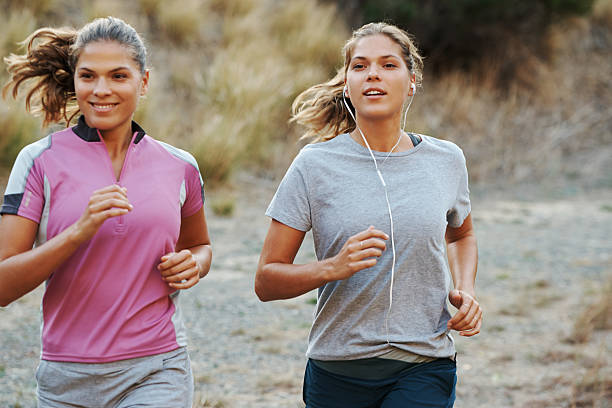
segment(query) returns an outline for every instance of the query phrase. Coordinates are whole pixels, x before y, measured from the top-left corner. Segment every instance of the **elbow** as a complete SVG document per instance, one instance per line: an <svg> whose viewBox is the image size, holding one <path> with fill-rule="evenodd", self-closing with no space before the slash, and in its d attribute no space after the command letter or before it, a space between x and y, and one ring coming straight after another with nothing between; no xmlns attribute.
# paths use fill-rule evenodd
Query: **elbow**
<svg viewBox="0 0 612 408"><path fill-rule="evenodd" d="M0 297L0 307L6 307L12 303L15 299L4 295L3 295L1 296Z"/></svg>
<svg viewBox="0 0 612 408"><path fill-rule="evenodd" d="M275 299L270 293L268 285L266 283L265 271L265 267L260 266L257 270L255 279L254 288L256 294L260 301L265 302L271 301Z"/></svg>
<svg viewBox="0 0 612 408"><path fill-rule="evenodd" d="M257 286L256 285L255 291L258 298L261 302L268 302L274 300L273 298L266 296L265 292L260 289L258 290Z"/></svg>
<svg viewBox="0 0 612 408"><path fill-rule="evenodd" d="M14 299L9 296L6 290L6 286L1 282L0 283L0 307L7 307Z"/></svg>
<svg viewBox="0 0 612 408"><path fill-rule="evenodd" d="M256 279L255 284L255 292L260 301L264 302L268 302L274 299L270 296L269 296L266 290L265 286Z"/></svg>

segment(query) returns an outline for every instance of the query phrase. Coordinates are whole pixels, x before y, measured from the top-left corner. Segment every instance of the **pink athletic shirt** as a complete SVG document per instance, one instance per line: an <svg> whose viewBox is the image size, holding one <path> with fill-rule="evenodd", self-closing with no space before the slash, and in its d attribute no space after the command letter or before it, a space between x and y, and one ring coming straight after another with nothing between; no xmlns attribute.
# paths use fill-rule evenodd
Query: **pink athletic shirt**
<svg viewBox="0 0 612 408"><path fill-rule="evenodd" d="M118 181L115 176L107 149L97 130L88 127L82 116L77 125L52 134L24 148L18 156L10 176L0 213L19 215L39 223L37 246L55 236L79 219L94 191L114 183L127 188L127 196L134 209L125 215L106 220L93 238L80 246L74 254L48 278L42 304L42 360L100 363L163 353L187 344L178 301L179 291L170 288L162 279L157 267L163 254L174 251L179 236L181 219L194 214L204 205L203 183L195 159L189 153L149 137L136 123L131 124L134 133Z"/></svg>

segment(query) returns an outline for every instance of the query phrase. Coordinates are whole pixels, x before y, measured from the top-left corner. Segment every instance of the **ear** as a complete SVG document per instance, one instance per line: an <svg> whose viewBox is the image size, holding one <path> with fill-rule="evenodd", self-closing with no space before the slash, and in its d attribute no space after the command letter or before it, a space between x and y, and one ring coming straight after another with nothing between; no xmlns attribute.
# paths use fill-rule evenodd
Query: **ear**
<svg viewBox="0 0 612 408"><path fill-rule="evenodd" d="M410 77L410 89L408 95L408 96L412 96L415 94L416 90L416 75L414 74L413 73Z"/></svg>
<svg viewBox="0 0 612 408"><path fill-rule="evenodd" d="M345 98L351 99L350 98L348 90L348 87L346 83L346 80L344 83L343 93Z"/></svg>
<svg viewBox="0 0 612 408"><path fill-rule="evenodd" d="M149 80L149 70L146 70L142 77L141 87L140 92L140 96L145 96L148 90Z"/></svg>

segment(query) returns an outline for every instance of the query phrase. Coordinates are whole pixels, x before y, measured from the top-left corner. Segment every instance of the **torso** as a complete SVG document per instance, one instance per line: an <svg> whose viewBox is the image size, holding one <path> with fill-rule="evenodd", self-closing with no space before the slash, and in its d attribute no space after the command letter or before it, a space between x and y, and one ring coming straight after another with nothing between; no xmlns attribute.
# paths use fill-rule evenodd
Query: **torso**
<svg viewBox="0 0 612 408"><path fill-rule="evenodd" d="M156 268L161 256L174 250L179 235L181 218L197 211L202 205L201 179L197 170L190 162L190 155L174 154L165 146L147 136L135 134L118 173L102 141L83 140L70 128L50 136L23 150L28 153L20 160L32 166L27 169L24 187L11 174L6 194L23 189L23 196L17 214L39 222L38 245L54 237L79 218L93 191L114 183L127 187L129 201L135 207L131 213L106 220L92 240L83 245L48 279L43 299L42 358L55 361L104 362L155 354L171 350L185 344L185 335L175 302L176 293L163 282Z"/></svg>
<svg viewBox="0 0 612 408"><path fill-rule="evenodd" d="M343 360L375 357L389 351L389 345L420 355L432 357L448 357L454 354L453 343L444 326L450 317L445 303L449 280L445 257L444 237L449 212L454 212L463 174L467 176L461 151L450 143L424 137L424 141L408 151L392 154L382 163L388 153L374 152L386 182L393 215L397 259L395 264L394 297L387 332L385 318L389 305L389 291L392 254L390 243L376 266L359 272L348 279L330 283L320 288L315 318L309 340L308 357L323 360ZM390 224L384 189L376 173L369 152L347 135L341 135L331 141L308 146L296 158L267 213L274 218L294 228L304 230L312 228L317 258L324 259L335 255L349 237L371 225L390 234ZM292 198L305 194L307 204ZM469 210L469 200L466 208L460 209L464 218ZM296 188L302 179L304 188Z"/></svg>

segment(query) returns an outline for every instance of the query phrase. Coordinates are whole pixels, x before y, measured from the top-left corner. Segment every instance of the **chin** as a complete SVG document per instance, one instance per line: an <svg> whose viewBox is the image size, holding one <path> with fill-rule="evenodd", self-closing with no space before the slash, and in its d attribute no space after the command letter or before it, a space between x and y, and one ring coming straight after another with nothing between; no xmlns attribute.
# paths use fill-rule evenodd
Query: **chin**
<svg viewBox="0 0 612 408"><path fill-rule="evenodd" d="M396 112L394 110L393 112L388 110L380 111L376 110L378 111L369 111L361 113L360 116L364 119L372 121L378 121L387 120L395 116Z"/></svg>
<svg viewBox="0 0 612 408"><path fill-rule="evenodd" d="M108 117L100 116L98 113L94 113L89 115L90 116L85 115L86 121L89 126L97 129L101 131L111 130L121 125L125 121L113 115Z"/></svg>

